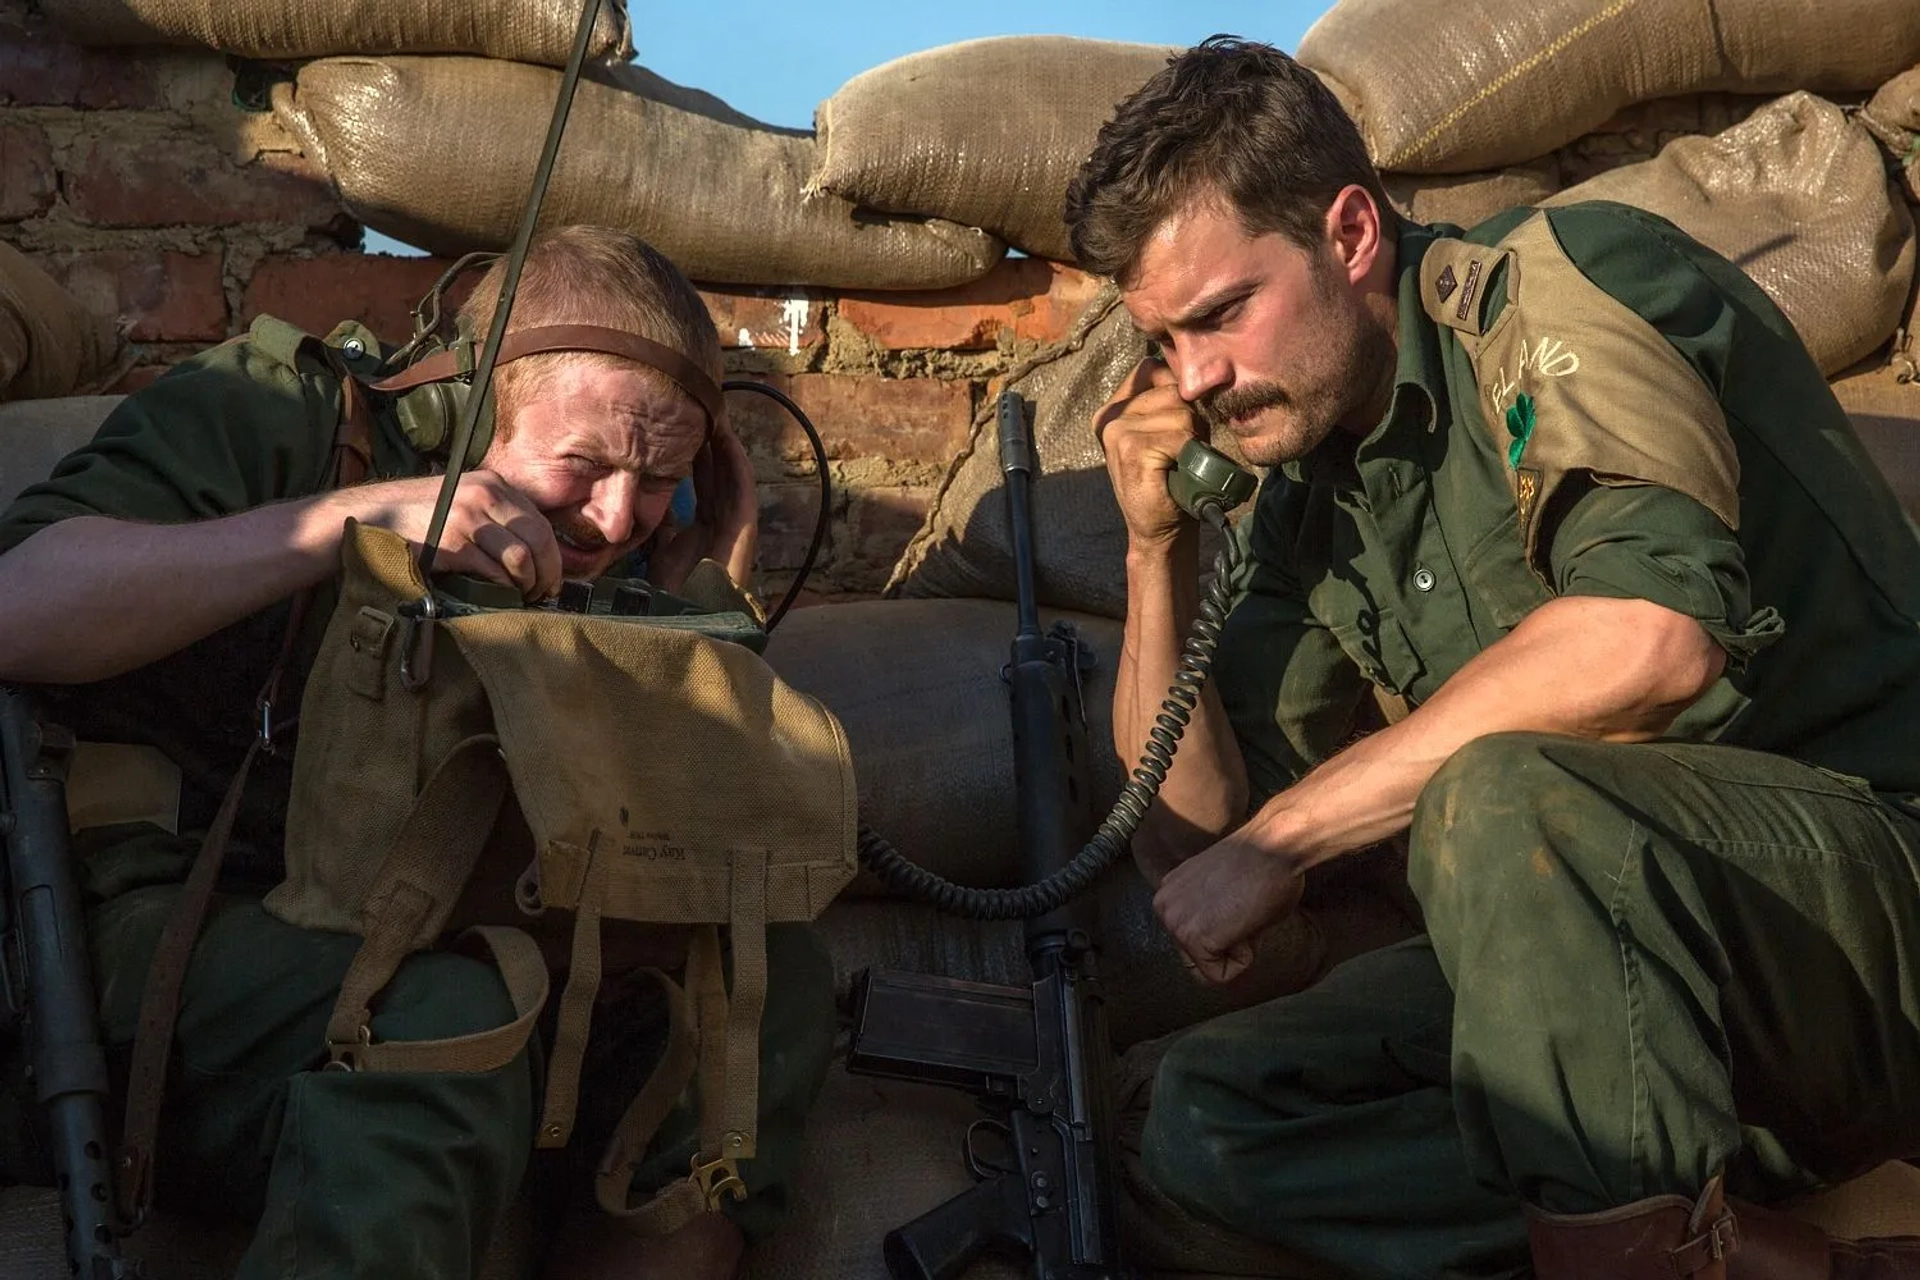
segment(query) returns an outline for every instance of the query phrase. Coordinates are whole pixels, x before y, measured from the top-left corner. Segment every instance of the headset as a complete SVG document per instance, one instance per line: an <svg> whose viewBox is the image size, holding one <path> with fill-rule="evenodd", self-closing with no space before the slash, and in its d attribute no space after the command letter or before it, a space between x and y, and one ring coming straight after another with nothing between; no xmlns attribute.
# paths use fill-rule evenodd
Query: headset
<svg viewBox="0 0 1920 1280"><path fill-rule="evenodd" d="M444 295L463 272L492 264L505 255L474 251L454 260L412 310L413 336L382 361L380 375L369 388L387 396L408 437L425 450L449 446L470 403L482 341L464 316L446 317ZM558 351L587 351L628 359L658 371L697 402L706 413L709 441L724 412L723 397L726 392L747 391L774 399L799 423L813 447L821 489L820 508L809 549L785 596L769 615L765 629L770 633L794 602L816 563L830 517L833 497L825 447L813 423L791 398L766 384L747 380L716 381L692 359L671 348L629 332L598 325L566 324L508 330L501 342L496 364L535 354ZM475 417L472 439L490 440L494 421L494 395L491 383ZM699 498L689 479L674 494L675 518L687 520Z"/></svg>

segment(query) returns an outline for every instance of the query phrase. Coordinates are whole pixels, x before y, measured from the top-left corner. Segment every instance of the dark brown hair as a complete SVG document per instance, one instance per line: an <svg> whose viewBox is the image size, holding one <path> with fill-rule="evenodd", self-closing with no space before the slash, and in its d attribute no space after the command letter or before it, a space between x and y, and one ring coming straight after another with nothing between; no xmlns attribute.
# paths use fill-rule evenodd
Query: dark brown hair
<svg viewBox="0 0 1920 1280"><path fill-rule="evenodd" d="M1335 196L1349 184L1367 188L1385 214L1390 210L1384 189L1353 122L1333 94L1314 73L1274 47L1229 36L1215 36L1179 54L1121 105L1099 132L1094 150L1068 189L1065 215L1076 261L1089 271L1124 281L1156 226L1195 197L1216 190L1252 234L1278 232L1309 249L1323 238L1326 213Z"/></svg>
<svg viewBox="0 0 1920 1280"><path fill-rule="evenodd" d="M723 377L720 340L705 302L681 270L663 254L630 232L591 225L572 225L539 233L530 245L509 320L509 330L561 324L592 324L624 330L681 352L718 381ZM541 392L551 374L570 361L619 359L594 353L560 352L528 356L501 366L496 376L496 395L503 424L511 419L503 410ZM506 265L504 257L487 268L458 312L477 338L483 338L492 319Z"/></svg>

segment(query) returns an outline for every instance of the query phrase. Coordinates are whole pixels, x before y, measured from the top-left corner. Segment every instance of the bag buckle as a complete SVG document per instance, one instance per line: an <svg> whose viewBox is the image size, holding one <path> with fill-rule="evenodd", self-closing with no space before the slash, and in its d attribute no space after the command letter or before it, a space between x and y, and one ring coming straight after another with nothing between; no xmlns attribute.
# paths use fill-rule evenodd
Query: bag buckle
<svg viewBox="0 0 1920 1280"><path fill-rule="evenodd" d="M738 1172L736 1161L730 1156L721 1156L704 1163L696 1153L691 1162L691 1179L700 1187L707 1210L719 1210L724 1197L739 1201L746 1199L747 1189Z"/></svg>
<svg viewBox="0 0 1920 1280"><path fill-rule="evenodd" d="M352 1073L360 1069L359 1056L362 1050L371 1047L371 1029L364 1024L358 1028L356 1041L350 1042L328 1041L329 1061L321 1065L321 1070Z"/></svg>

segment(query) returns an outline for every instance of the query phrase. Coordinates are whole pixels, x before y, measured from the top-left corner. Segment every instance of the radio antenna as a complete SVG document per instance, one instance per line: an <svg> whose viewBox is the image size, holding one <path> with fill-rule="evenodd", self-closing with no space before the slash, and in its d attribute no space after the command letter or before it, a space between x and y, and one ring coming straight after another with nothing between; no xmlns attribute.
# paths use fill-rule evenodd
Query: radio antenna
<svg viewBox="0 0 1920 1280"><path fill-rule="evenodd" d="M585 0L571 53L564 72L534 179L509 256L499 295L466 401L454 432L447 470L417 562L422 581L429 581L442 535L482 407L487 403L501 345L528 249L548 187L602 0ZM430 586L419 607L424 618L431 619L436 611Z"/></svg>

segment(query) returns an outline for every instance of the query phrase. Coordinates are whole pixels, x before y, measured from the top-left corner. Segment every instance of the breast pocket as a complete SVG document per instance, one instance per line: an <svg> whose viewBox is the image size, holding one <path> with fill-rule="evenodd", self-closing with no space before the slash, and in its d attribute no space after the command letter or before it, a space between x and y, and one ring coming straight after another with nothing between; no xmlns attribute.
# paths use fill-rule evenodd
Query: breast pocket
<svg viewBox="0 0 1920 1280"><path fill-rule="evenodd" d="M1474 615L1485 617L1502 633L1512 629L1532 611L1555 597L1548 587L1527 565L1516 511L1509 511L1504 518L1474 543L1463 564L1464 581L1472 595L1470 603ZM1484 636L1483 643L1498 637Z"/></svg>
<svg viewBox="0 0 1920 1280"><path fill-rule="evenodd" d="M1378 686L1409 697L1414 697L1416 684L1425 671L1425 665L1398 618L1389 609L1372 608L1359 611L1348 618L1328 622L1329 629L1368 680Z"/></svg>

